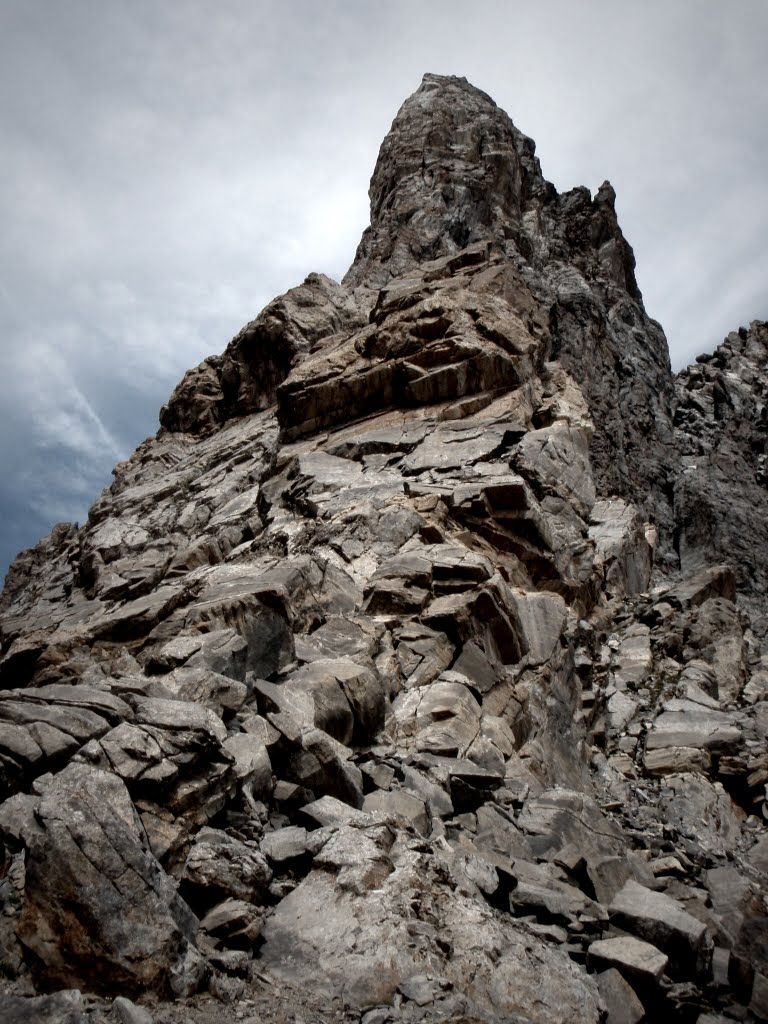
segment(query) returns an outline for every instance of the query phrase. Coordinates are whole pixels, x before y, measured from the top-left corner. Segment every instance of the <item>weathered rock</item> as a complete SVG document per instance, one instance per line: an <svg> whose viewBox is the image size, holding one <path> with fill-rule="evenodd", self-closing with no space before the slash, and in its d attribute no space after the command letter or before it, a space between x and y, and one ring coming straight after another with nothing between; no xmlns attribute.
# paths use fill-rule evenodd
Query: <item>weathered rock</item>
<svg viewBox="0 0 768 1024"><path fill-rule="evenodd" d="M267 833L261 841L261 851L272 864L283 865L306 855L309 849L306 830L298 826L288 826L271 833Z"/></svg>
<svg viewBox="0 0 768 1024"><path fill-rule="evenodd" d="M643 519L637 509L620 498L596 501L590 513L590 526L589 533L604 563L607 588L612 596L632 595L645 589L650 579L653 551Z"/></svg>
<svg viewBox="0 0 768 1024"><path fill-rule="evenodd" d="M675 900L665 894L651 891L633 880L629 880L611 902L608 910L617 924L662 950L670 959L670 969L680 974L702 975L708 968L712 945L707 935L706 925L692 916Z"/></svg>
<svg viewBox="0 0 768 1024"><path fill-rule="evenodd" d="M251 902L258 902L271 881L271 872L265 858L255 844L247 845L221 831L208 828L198 833L187 857L181 877L187 891L205 902L224 897Z"/></svg>
<svg viewBox="0 0 768 1024"><path fill-rule="evenodd" d="M738 751L743 742L742 732L732 717L724 713L706 710L700 706L686 702L687 706L679 711L665 711L655 721L646 741L646 750L654 750L669 747L690 747L710 750L717 753L728 753Z"/></svg>
<svg viewBox="0 0 768 1024"><path fill-rule="evenodd" d="M114 991L114 986L137 995L147 990L163 996L188 994L196 989L203 977L203 960L193 944L198 921L178 895L174 886L141 841L142 827L123 783L116 777L83 765L71 765L45 785L36 816L41 829L28 839L24 906L19 928L19 938L42 965L48 984L71 984L74 980L96 991Z"/></svg>
<svg viewBox="0 0 768 1024"><path fill-rule="evenodd" d="M276 388L287 375L295 357L325 336L332 335L341 328L361 322L362 317L350 294L324 275L310 274L303 284L275 300L253 321L246 325L233 340L222 357L208 359L186 375L160 414L161 425L167 430L199 434L214 430L227 419L264 409L273 404Z"/></svg>
<svg viewBox="0 0 768 1024"><path fill-rule="evenodd" d="M84 1001L78 988L43 996L33 997L6 995L0 995L0 1013L5 1024L80 1024L84 1024L88 1019Z"/></svg>
<svg viewBox="0 0 768 1024"><path fill-rule="evenodd" d="M645 1018L645 1010L633 989L616 969L611 968L602 972L598 976L598 985L601 998L607 1009L606 1024L639 1024Z"/></svg>
<svg viewBox="0 0 768 1024"><path fill-rule="evenodd" d="M768 333L766 325L758 322L730 334L710 359L680 373L676 382L677 405L675 419L682 455L682 469L675 482L675 513L679 524L681 561L686 571L724 561L737 569L739 584L749 601L766 591L765 559L756 553L766 550L765 520L754 512L764 501L764 427L763 401Z"/></svg>
<svg viewBox="0 0 768 1024"><path fill-rule="evenodd" d="M385 819L391 818L411 822L416 829L423 834L427 834L429 827L429 820L424 801L413 795L401 790L391 790L374 792L365 797L362 808L363 812L374 815L380 815Z"/></svg>
<svg viewBox="0 0 768 1024"><path fill-rule="evenodd" d="M142 1007L137 1005L125 997L121 996L114 1000L112 1009L120 1024L153 1024L153 1018L149 1011Z"/></svg>
<svg viewBox="0 0 768 1024"><path fill-rule="evenodd" d="M200 930L208 935L220 940L228 946L251 948L260 935L264 913L250 902L229 898L211 908L200 922Z"/></svg>
<svg viewBox="0 0 768 1024"><path fill-rule="evenodd" d="M510 895L510 905L516 913L533 913L547 921L567 923L577 920L581 914L598 914L598 907L576 887L560 881L555 877L549 865L539 865L516 860L510 871L517 883Z"/></svg>
<svg viewBox="0 0 768 1024"><path fill-rule="evenodd" d="M370 817L362 811L353 808L332 796L326 796L305 806L302 810L303 814L318 825L323 826L335 824L359 824L363 825L372 823Z"/></svg>
<svg viewBox="0 0 768 1024"><path fill-rule="evenodd" d="M612 966L631 977L646 981L657 981L666 969L669 958L653 945L630 936L623 936L596 941L589 946L589 958L597 966Z"/></svg>
<svg viewBox="0 0 768 1024"><path fill-rule="evenodd" d="M366 892L339 886L333 874L315 870L279 906L264 928L263 964L285 982L311 984L316 992L341 991L345 1002L360 1009L390 1003L398 990L423 973L424 954L408 940L409 930L419 925L419 918L434 920L436 936L427 940L433 966L467 1001L475 1014L522 1014L533 1020L564 1022L572 1020L598 1021L595 985L573 965L564 954L549 950L540 942L517 932L511 919L493 916L489 908L460 893L441 899L445 890L433 881L427 865L418 855L401 848L393 851L396 869ZM403 906L401 895L415 882L421 909L418 916ZM493 957L492 948L507 950L503 958ZM357 937L351 949L347 937L353 934ZM541 968L547 962L546 983Z"/></svg>

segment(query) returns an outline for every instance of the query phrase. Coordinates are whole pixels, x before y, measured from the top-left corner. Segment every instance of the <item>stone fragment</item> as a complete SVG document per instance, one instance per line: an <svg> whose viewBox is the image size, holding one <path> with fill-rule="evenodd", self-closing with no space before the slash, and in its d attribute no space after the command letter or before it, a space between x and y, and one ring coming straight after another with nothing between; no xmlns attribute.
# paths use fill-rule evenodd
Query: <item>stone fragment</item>
<svg viewBox="0 0 768 1024"><path fill-rule="evenodd" d="M283 764L287 779L314 793L338 798L353 807L360 807L363 801L362 774L359 768L350 761L351 751L323 731L315 728L294 732L292 728L288 736L291 747L286 754ZM278 724L278 716L271 716L272 724Z"/></svg>
<svg viewBox="0 0 768 1024"><path fill-rule="evenodd" d="M621 829L603 813L597 803L589 795L572 790L554 789L546 791L536 798L527 800L517 820L518 827L530 836L535 850L542 854L551 852L556 853L572 842L585 854L596 848L602 856L621 855L625 849L625 841Z"/></svg>
<svg viewBox="0 0 768 1024"><path fill-rule="evenodd" d="M379 815L386 819L392 818L396 821L400 819L412 823L415 828L425 836L429 830L429 820L424 801L413 795L403 790L391 790L387 791L377 791L366 796L364 800L362 809L364 813L374 816Z"/></svg>
<svg viewBox="0 0 768 1024"><path fill-rule="evenodd" d="M203 665L188 664L182 667L177 668L163 677L162 682L171 695L176 699L195 703L209 708L220 716L226 711L231 712L237 711L247 701L248 689L244 683L212 671Z"/></svg>
<svg viewBox="0 0 768 1024"><path fill-rule="evenodd" d="M667 956L652 944L638 939L630 935L600 940L590 944L587 959L599 968L613 967L628 975L642 981L657 981L664 972L669 961Z"/></svg>
<svg viewBox="0 0 768 1024"><path fill-rule="evenodd" d="M308 851L306 830L299 826L290 826L265 834L261 841L261 850L272 864L283 865L306 855Z"/></svg>
<svg viewBox="0 0 768 1024"><path fill-rule="evenodd" d="M408 623L395 630L393 635L396 645L396 655L406 686L413 687L431 683L444 670L450 667L453 656L453 646L444 633L430 629L422 624Z"/></svg>
<svg viewBox="0 0 768 1024"><path fill-rule="evenodd" d="M4 1024L85 1024L89 1019L84 1001L78 989L70 989L46 995L32 997L0 994L0 1017Z"/></svg>
<svg viewBox="0 0 768 1024"><path fill-rule="evenodd" d="M633 880L628 880L609 905L610 916L618 925L659 948L669 957L671 970L682 975L702 975L708 969L713 941L708 937L706 925L684 910L680 903L665 894L651 891Z"/></svg>
<svg viewBox="0 0 768 1024"><path fill-rule="evenodd" d="M331 796L325 796L302 808L302 814L316 824L320 826L348 824L366 825L371 823L371 819L368 814L354 808Z"/></svg>
<svg viewBox="0 0 768 1024"><path fill-rule="evenodd" d="M598 985L601 997L607 1009L607 1015L605 1024L639 1024L645 1017L645 1010L633 989L617 969L611 968L602 972L598 976Z"/></svg>
<svg viewBox="0 0 768 1024"><path fill-rule="evenodd" d="M707 600L714 597L723 597L731 601L735 600L736 590L736 582L732 569L727 565L717 565L709 567L694 575L689 577L665 593L665 600L676 607L697 607L701 605Z"/></svg>
<svg viewBox="0 0 768 1024"><path fill-rule="evenodd" d="M263 919L263 911L249 902L230 898L211 908L202 919L200 923L201 931L222 941L225 945L250 949L259 937Z"/></svg>
<svg viewBox="0 0 768 1024"><path fill-rule="evenodd" d="M738 841L744 814L719 782L713 783L697 773L681 773L667 777L659 798L659 809L670 826L677 826L688 836L695 837L701 848L715 854L725 855Z"/></svg>
<svg viewBox="0 0 768 1024"><path fill-rule="evenodd" d="M511 594L517 617L528 653L529 664L537 665L547 661L559 643L568 608L562 598L555 594L541 593L526 593L512 589Z"/></svg>
<svg viewBox="0 0 768 1024"><path fill-rule="evenodd" d="M510 907L517 913L533 913L544 920L567 924L576 920L583 914L599 914L597 906L576 887L563 882L556 878L548 865L539 865L521 860L515 860L510 872L517 882L509 897Z"/></svg>
<svg viewBox="0 0 768 1024"><path fill-rule="evenodd" d="M737 752L743 744L742 731L729 714L706 710L698 706L694 705L682 711L666 711L657 717L647 737L646 749L650 751L671 747L687 747L710 750L719 754Z"/></svg>
<svg viewBox="0 0 768 1024"><path fill-rule="evenodd" d="M688 746L677 746L671 745L649 750L644 753L643 762L646 771L650 776L659 777L678 773L699 772L707 772L711 765L711 757L707 750Z"/></svg>
<svg viewBox="0 0 768 1024"><path fill-rule="evenodd" d="M751 998L749 1005L750 1011L760 1020L768 1020L768 974L756 972L754 979Z"/></svg>
<svg viewBox="0 0 768 1024"><path fill-rule="evenodd" d="M518 445L515 455L515 466L526 476L535 478L539 484L557 487L572 500L580 514L588 516L595 503L595 489L588 452L591 433L588 429L574 427L564 421L557 421L550 426L527 432Z"/></svg>
<svg viewBox="0 0 768 1024"><path fill-rule="evenodd" d="M119 996L114 1001L112 1006L113 1012L120 1024L153 1024L153 1018L149 1011L133 1002L125 997Z"/></svg>
<svg viewBox="0 0 768 1024"><path fill-rule="evenodd" d="M587 862L587 874L594 889L597 901L603 904L608 905L616 894L633 875L632 868L627 859L622 857L603 857L597 856L590 856Z"/></svg>
<svg viewBox="0 0 768 1024"><path fill-rule="evenodd" d="M272 875L266 860L255 844L246 844L220 830L205 828L197 836L187 856L181 879L190 893L209 900L211 895L258 903L269 885Z"/></svg>
<svg viewBox="0 0 768 1024"><path fill-rule="evenodd" d="M641 592L647 587L652 565L652 548L648 541L643 518L637 509L622 498L596 501L590 513L589 534L604 562L607 586L612 596L632 595Z"/></svg>
<svg viewBox="0 0 768 1024"><path fill-rule="evenodd" d="M480 706L468 687L457 680L442 677L429 685L412 688L399 695L394 702L388 729L399 748L449 757L463 756L477 735L481 713Z"/></svg>
<svg viewBox="0 0 768 1024"><path fill-rule="evenodd" d="M273 779L271 763L266 746L257 733L238 733L227 738L222 745L222 750L234 760L234 773L241 782L246 782L256 797L263 798L271 792Z"/></svg>
<svg viewBox="0 0 768 1024"><path fill-rule="evenodd" d="M373 888L378 888L394 868L388 855L392 845L393 835L387 826L381 826L363 829L343 824L329 836L315 856L313 867L336 871L336 883L341 889L362 894Z"/></svg>
<svg viewBox="0 0 768 1024"><path fill-rule="evenodd" d="M401 982L399 986L399 990L406 1000L413 1002L418 1006L425 1006L434 1001L435 995L435 985L424 975L413 975L413 976Z"/></svg>

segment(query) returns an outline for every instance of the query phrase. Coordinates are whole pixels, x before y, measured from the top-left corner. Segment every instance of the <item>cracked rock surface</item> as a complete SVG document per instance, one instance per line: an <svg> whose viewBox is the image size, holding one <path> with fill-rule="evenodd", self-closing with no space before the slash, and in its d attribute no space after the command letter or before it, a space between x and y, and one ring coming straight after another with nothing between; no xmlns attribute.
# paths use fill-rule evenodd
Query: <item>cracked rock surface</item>
<svg viewBox="0 0 768 1024"><path fill-rule="evenodd" d="M371 224L341 285L317 274L271 303L223 351L187 373L161 412L161 430L117 468L82 529L64 523L11 566L0 602L0 1018L57 1024L246 1021L504 1021L526 1024L668 1021L689 1024L768 1020L768 671L764 473L766 325L754 324L674 379L661 329L645 312L609 185L559 194L542 176L532 143L488 97L463 80L429 75L396 116L371 180Z"/></svg>

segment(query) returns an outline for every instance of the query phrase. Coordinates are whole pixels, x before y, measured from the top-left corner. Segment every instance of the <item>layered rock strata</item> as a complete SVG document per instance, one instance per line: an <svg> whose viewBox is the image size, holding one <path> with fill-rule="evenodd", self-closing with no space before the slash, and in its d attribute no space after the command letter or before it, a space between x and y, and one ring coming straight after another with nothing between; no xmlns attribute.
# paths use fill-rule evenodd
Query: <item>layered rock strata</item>
<svg viewBox="0 0 768 1024"><path fill-rule="evenodd" d="M269 305L224 351L187 374L161 412L161 431L117 468L82 529L63 526L13 565L2 599L0 682L0 959L7 982L0 1006L8 1018L70 1021L255 1019L557 1022L768 1019L766 784L768 780L768 668L755 628L765 602L765 546L758 528L751 551L743 536L761 505L765 325L731 336L721 351L673 380L660 327L645 314L609 186L560 194L542 177L533 145L485 95L462 80L429 76L396 116L371 181L371 225L342 284L316 274Z"/></svg>

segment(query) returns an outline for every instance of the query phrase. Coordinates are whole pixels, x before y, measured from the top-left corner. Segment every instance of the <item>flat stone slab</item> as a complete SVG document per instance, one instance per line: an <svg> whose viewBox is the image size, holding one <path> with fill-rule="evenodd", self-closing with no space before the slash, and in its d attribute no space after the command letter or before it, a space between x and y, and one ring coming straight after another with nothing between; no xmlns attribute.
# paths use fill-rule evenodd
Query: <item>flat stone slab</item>
<svg viewBox="0 0 768 1024"><path fill-rule="evenodd" d="M693 747L683 746L668 746L653 750L647 750L644 756L644 764L646 771L649 775L656 776L686 772L706 772L710 766L710 757L707 751Z"/></svg>
<svg viewBox="0 0 768 1024"><path fill-rule="evenodd" d="M363 803L363 812L376 816L381 816L385 818L404 819L412 823L417 830L423 834L427 834L429 827L429 817L426 811L425 801L412 794L401 790L380 790L366 796Z"/></svg>
<svg viewBox="0 0 768 1024"><path fill-rule="evenodd" d="M741 729L736 725L733 718L726 713L702 710L665 711L656 719L647 737L646 750L652 750L669 747L685 747L704 748L724 752L731 752L740 747L743 741Z"/></svg>
<svg viewBox="0 0 768 1024"><path fill-rule="evenodd" d="M705 924L688 913L679 902L665 894L651 890L630 879L615 896L609 907L611 918L618 926L657 946L669 956L672 971L689 974L703 972L708 964L711 942L708 938Z"/></svg>
<svg viewBox="0 0 768 1024"><path fill-rule="evenodd" d="M281 864L305 855L308 851L306 830L299 826L290 826L265 834L261 842L261 849L270 862Z"/></svg>
<svg viewBox="0 0 768 1024"><path fill-rule="evenodd" d="M334 797L327 795L303 807L301 813L320 826L335 825L371 825L372 821L370 815L354 808Z"/></svg>
<svg viewBox="0 0 768 1024"><path fill-rule="evenodd" d="M656 980L663 974L670 959L654 945L631 936L621 936L592 942L588 951L588 958L598 966L604 965L617 968L620 972L625 971L631 975L649 980Z"/></svg>

